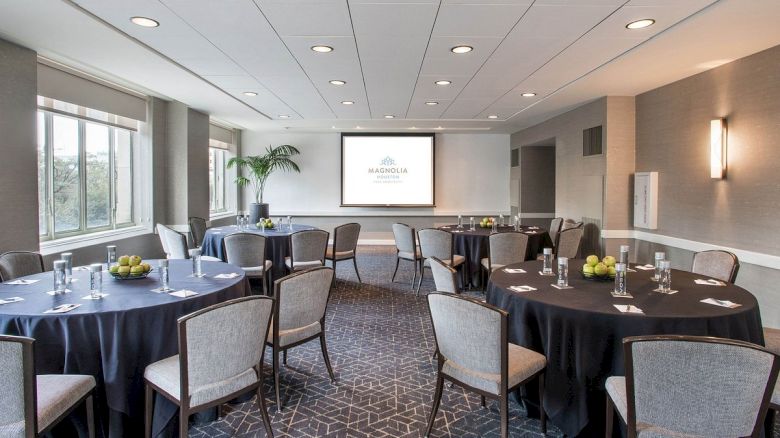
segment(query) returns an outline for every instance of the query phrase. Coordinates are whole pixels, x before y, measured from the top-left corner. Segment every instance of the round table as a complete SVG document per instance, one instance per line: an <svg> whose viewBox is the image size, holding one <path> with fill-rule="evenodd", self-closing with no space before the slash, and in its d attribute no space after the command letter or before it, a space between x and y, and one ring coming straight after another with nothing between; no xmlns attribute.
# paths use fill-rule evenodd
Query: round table
<svg viewBox="0 0 780 438"><path fill-rule="evenodd" d="M156 260L149 260L154 269L146 279L116 280L103 271L103 292L108 295L99 300L82 299L89 294L89 270L75 268L69 294L53 296L45 293L53 288L53 273L49 272L28 276L24 280L40 280L34 283L22 285L0 284L0 298L21 297L23 301L0 306L0 333L35 338L35 371L39 374L87 374L96 377L98 387L94 397L99 436L143 436L144 410L144 392L143 373L147 365L178 353L177 318L214 304L246 295L250 288L241 268L224 263L203 261L201 266L206 277L192 278L192 262L188 260L169 260L170 286L175 289L188 289L198 294L184 298L150 291L160 286ZM155 426L158 432L175 416L176 407L169 403L156 403ZM82 305L68 313L44 314L47 310L64 303L76 303ZM233 278L219 279L216 274L239 274Z"/></svg>
<svg viewBox="0 0 780 438"><path fill-rule="evenodd" d="M542 261L532 261L509 266L524 269L527 273L507 273L502 269L493 273L487 288L487 302L509 312L508 331L509 341L544 354L548 362L545 381L544 408L550 420L568 436L603 436L605 415L605 379L612 375L624 375L622 339L629 336L670 334L711 336L741 340L763 345L762 327L758 303L752 294L736 285L717 286L697 285L693 280L708 277L677 270L672 270L672 289L680 291L671 295L654 292L658 284L651 280L654 271L629 272L627 279L628 291L634 298L616 298L611 295L615 282L597 282L584 279L579 272L585 260L571 260L569 279L572 289L559 290L550 286L557 278L553 276L541 276ZM742 305L735 309L702 303L705 298L728 300ZM621 313L613 304L632 304L643 310L644 314ZM529 292L515 292L508 287L528 285L538 290ZM529 399L534 396L529 386Z"/></svg>
<svg viewBox="0 0 780 438"><path fill-rule="evenodd" d="M482 228L478 226L472 231L467 224L460 229L455 225L445 225L439 229L452 232L454 237L454 253L466 257L466 283L476 287L480 286L479 282L481 265L481 259L488 257L489 237L492 233L492 228ZM552 247L553 244L548 232L538 227L521 226L519 231L529 236L525 260L534 260L544 247ZM497 228L498 233L515 231L513 226L502 226Z"/></svg>
<svg viewBox="0 0 780 438"><path fill-rule="evenodd" d="M208 229L205 234L202 246L202 254L209 256L216 257L222 260L227 260L224 253L223 242L225 236L239 232L246 232L261 235L266 237L266 259L272 261L273 265L271 271L271 282L286 275L285 258L290 255L290 235L295 232L307 230L317 230L314 226L293 224L291 230L287 225L277 226L273 229L264 231L254 225L249 225L244 229L240 230L236 225L217 227Z"/></svg>

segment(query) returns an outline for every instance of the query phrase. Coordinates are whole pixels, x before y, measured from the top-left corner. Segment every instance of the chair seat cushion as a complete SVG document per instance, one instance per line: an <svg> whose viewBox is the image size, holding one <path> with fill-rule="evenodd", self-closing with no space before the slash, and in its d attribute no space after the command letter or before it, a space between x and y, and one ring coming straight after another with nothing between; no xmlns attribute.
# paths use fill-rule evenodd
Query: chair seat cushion
<svg viewBox="0 0 780 438"><path fill-rule="evenodd" d="M399 251L397 255L400 258L408 260L416 260L421 258L421 256L419 248L416 248L415 252L414 253L406 251Z"/></svg>
<svg viewBox="0 0 780 438"><path fill-rule="evenodd" d="M81 399L92 391L96 384L93 376L83 375L37 375L37 408L38 430L44 430Z"/></svg>
<svg viewBox="0 0 780 438"><path fill-rule="evenodd" d="M465 257L460 255L453 255L452 262L450 265L450 260L442 260L444 263L452 267L456 267L464 263L465 261ZM430 261L426 258L424 262L424 266L430 267Z"/></svg>
<svg viewBox="0 0 780 438"><path fill-rule="evenodd" d="M607 378L605 385L608 395L612 400L617 410L624 422L626 421L627 415L627 395L625 383L625 377L621 376L612 376Z"/></svg>
<svg viewBox="0 0 780 438"><path fill-rule="evenodd" d="M298 328L285 330L280 330L279 345L283 347L290 345L302 340L318 334L321 332L321 326L319 321L306 326ZM273 343L273 320L267 338L268 343Z"/></svg>
<svg viewBox="0 0 780 438"><path fill-rule="evenodd" d="M293 266L291 266L291 261L290 257L285 257L285 264L288 269L297 270L303 270L315 267L323 266L322 262L318 260L310 261L295 261Z"/></svg>
<svg viewBox="0 0 780 438"><path fill-rule="evenodd" d="M494 264L490 265L489 263L489 259L487 258L482 258L481 260L481 264L483 268L489 271L491 267L493 272L494 271L502 268L506 265L498 264Z"/></svg>
<svg viewBox="0 0 780 438"><path fill-rule="evenodd" d="M355 250L350 250L348 251L336 251L335 256L336 260L339 260L351 258L355 256ZM334 259L333 251L333 247L328 247L326 253L326 258L330 259Z"/></svg>
<svg viewBox="0 0 780 438"><path fill-rule="evenodd" d="M250 368L243 372L217 383L198 388L190 394L190 406L194 407L205 404L236 392L253 384L258 381L257 374L254 369ZM148 365L144 373L144 378L177 400L181 398L180 382L179 354Z"/></svg>
<svg viewBox="0 0 780 438"><path fill-rule="evenodd" d="M265 272L271 269L273 263L269 260L265 260L264 267L259 266L253 267L242 267L246 275L250 277L263 277Z"/></svg>
<svg viewBox="0 0 780 438"><path fill-rule="evenodd" d="M775 354L780 355L780 329L779 329L765 327L763 328L766 348Z"/></svg>
<svg viewBox="0 0 780 438"><path fill-rule="evenodd" d="M546 367L546 358L542 355L533 351L509 342L508 353L508 388L512 388ZM442 369L442 373L470 386L496 395L500 394L500 374L483 373L463 368L451 360L446 360Z"/></svg>

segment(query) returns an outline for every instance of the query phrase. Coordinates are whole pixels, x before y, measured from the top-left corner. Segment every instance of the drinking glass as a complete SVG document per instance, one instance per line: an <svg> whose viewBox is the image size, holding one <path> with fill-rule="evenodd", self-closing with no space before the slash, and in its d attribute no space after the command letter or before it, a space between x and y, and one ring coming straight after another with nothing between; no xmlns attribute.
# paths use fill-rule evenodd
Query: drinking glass
<svg viewBox="0 0 780 438"><path fill-rule="evenodd" d="M72 282L72 253L66 252L61 254L61 260L66 261L65 274L66 283L69 284Z"/></svg>
<svg viewBox="0 0 780 438"><path fill-rule="evenodd" d="M499 216L499 226L503 227L504 225L504 217L501 213Z"/></svg>
<svg viewBox="0 0 780 438"><path fill-rule="evenodd" d="M55 294L62 294L67 291L66 286L66 267L67 263L63 260L57 260L53 262L53 272L54 290Z"/></svg>
<svg viewBox="0 0 780 438"><path fill-rule="evenodd" d="M627 295L627 285L626 278L627 280L626 269L626 264L622 263L617 263L615 266L616 273L615 280L614 293L617 295Z"/></svg>
<svg viewBox="0 0 780 438"><path fill-rule="evenodd" d="M568 287L568 257L558 257L557 262L558 266L558 270L557 285L560 287Z"/></svg>
<svg viewBox="0 0 780 438"><path fill-rule="evenodd" d="M624 264L628 267L629 261L628 262L630 247L627 245L621 245L620 248L619 254L619 258L618 262Z"/></svg>
<svg viewBox="0 0 780 438"><path fill-rule="evenodd" d="M553 275L552 266L552 248L543 248L543 268L542 273L545 275Z"/></svg>
<svg viewBox="0 0 780 438"><path fill-rule="evenodd" d="M458 215L458 223L457 227L458 229L462 229L463 227L462 216L460 215Z"/></svg>
<svg viewBox="0 0 780 438"><path fill-rule="evenodd" d="M470 230L473 231L475 230L475 224L474 217L470 217Z"/></svg>
<svg viewBox="0 0 780 438"><path fill-rule="evenodd" d="M493 234L497 232L498 222L495 220L493 220L491 224L492 228L491 230Z"/></svg>
<svg viewBox="0 0 780 438"><path fill-rule="evenodd" d="M244 216L243 216L240 211L239 213L236 217L236 226L237 226L239 230L242 229L242 224Z"/></svg>
<svg viewBox="0 0 780 438"><path fill-rule="evenodd" d="M105 248L107 248L107 270L112 264L116 263L116 251L117 247L114 245L109 245Z"/></svg>
<svg viewBox="0 0 780 438"><path fill-rule="evenodd" d="M288 230L292 231L292 218L291 216L287 216Z"/></svg>
<svg viewBox="0 0 780 438"><path fill-rule="evenodd" d="M261 218L260 222L260 228L262 233L264 233L265 229L265 224L266 226L265 220Z"/></svg>
<svg viewBox="0 0 780 438"><path fill-rule="evenodd" d="M90 295L92 299L98 299L102 297L102 264L91 264L89 268L90 272Z"/></svg>
<svg viewBox="0 0 780 438"><path fill-rule="evenodd" d="M659 281L660 277L660 262L664 260L665 260L665 253L663 252L655 252L654 267L655 267L654 274L652 280L657 281Z"/></svg>
<svg viewBox="0 0 780 438"><path fill-rule="evenodd" d="M193 277L203 277L204 275L202 272L201 249L192 249L188 252L192 260Z"/></svg>
<svg viewBox="0 0 780 438"><path fill-rule="evenodd" d="M277 225L276 229L280 231L281 231L282 227L282 219L280 216L277 220Z"/></svg>
<svg viewBox="0 0 780 438"><path fill-rule="evenodd" d="M167 259L161 259L159 262L160 277L161 283L161 291L168 291L172 289L169 286L169 263Z"/></svg>
<svg viewBox="0 0 780 438"><path fill-rule="evenodd" d="M660 267L660 271L659 286L660 292L669 294L671 290L671 269L669 260L663 260L659 262Z"/></svg>

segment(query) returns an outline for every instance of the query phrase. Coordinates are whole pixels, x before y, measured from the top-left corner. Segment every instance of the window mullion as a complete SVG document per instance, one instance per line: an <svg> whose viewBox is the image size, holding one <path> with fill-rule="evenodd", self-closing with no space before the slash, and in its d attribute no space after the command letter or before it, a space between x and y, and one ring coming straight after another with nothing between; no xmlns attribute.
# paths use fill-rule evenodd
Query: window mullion
<svg viewBox="0 0 780 438"><path fill-rule="evenodd" d="M46 201L46 206L47 212L46 216L47 224L47 235L48 239L54 239L55 235L55 222L54 195L53 182L54 178L53 137L53 119L51 113L44 112L45 140L45 144L44 148L46 156Z"/></svg>
<svg viewBox="0 0 780 438"><path fill-rule="evenodd" d="M109 198L111 215L110 218L110 226L113 230L117 228L116 217L116 195L115 191L116 187L115 163L115 128L109 128L109 194L110 194Z"/></svg>

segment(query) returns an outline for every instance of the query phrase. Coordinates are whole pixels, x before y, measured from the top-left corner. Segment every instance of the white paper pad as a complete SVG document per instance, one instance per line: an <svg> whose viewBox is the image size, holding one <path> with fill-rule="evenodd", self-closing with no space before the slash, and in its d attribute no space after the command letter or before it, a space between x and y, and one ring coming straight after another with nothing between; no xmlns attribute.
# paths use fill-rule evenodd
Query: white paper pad
<svg viewBox="0 0 780 438"><path fill-rule="evenodd" d="M708 298L700 301L703 303L705 303L723 307L732 308L736 308L741 306L741 304L734 303L730 301L726 300L719 300L712 298Z"/></svg>
<svg viewBox="0 0 780 438"><path fill-rule="evenodd" d="M695 283L700 285L717 286L726 286L726 283L723 282L718 280L712 279L707 280L703 279L695 279L694 281Z"/></svg>
<svg viewBox="0 0 780 438"><path fill-rule="evenodd" d="M451 232L456 233L461 233L464 231L460 230L454 230Z"/></svg>
<svg viewBox="0 0 780 438"><path fill-rule="evenodd" d="M507 273L514 274L526 273L526 271L522 269L518 268L504 268L503 271Z"/></svg>
<svg viewBox="0 0 780 438"><path fill-rule="evenodd" d="M560 286L556 284L549 284L553 287L560 290L567 289L573 289L573 286Z"/></svg>
<svg viewBox="0 0 780 438"><path fill-rule="evenodd" d="M538 290L535 288L527 285L523 285L521 286L510 286L509 289L514 291L517 292L528 292Z"/></svg>
<svg viewBox="0 0 780 438"><path fill-rule="evenodd" d="M654 266L649 264L644 264L646 265L637 265L636 264L635 269L637 269L645 271L654 270L655 268Z"/></svg>
<svg viewBox="0 0 780 438"><path fill-rule="evenodd" d="M52 296L64 293L66 294L72 292L71 290L67 289L63 292L51 291L45 292L49 295L53 295Z"/></svg>
<svg viewBox="0 0 780 438"><path fill-rule="evenodd" d="M95 298L94 296L93 298L92 295L87 295L83 297L82 298L82 299L93 300L99 300L103 298L108 296L108 294L100 293L102 294L96 294Z"/></svg>
<svg viewBox="0 0 780 438"><path fill-rule="evenodd" d="M653 289L653 291L654 292L656 292L666 294L668 295L675 294L679 291L677 290L662 291L660 288Z"/></svg>
<svg viewBox="0 0 780 438"><path fill-rule="evenodd" d="M39 281L41 281L37 279L16 279L18 280L9 281L4 283L4 284L11 285L26 285L33 284Z"/></svg>
<svg viewBox="0 0 780 438"><path fill-rule="evenodd" d="M78 266L73 268L73 271L85 271L89 270L89 267L87 266Z"/></svg>
<svg viewBox="0 0 780 438"><path fill-rule="evenodd" d="M81 304L64 304L66 305L61 305L45 311L44 313L48 314L57 313L65 313L75 309L81 306Z"/></svg>
<svg viewBox="0 0 780 438"><path fill-rule="evenodd" d="M614 304L613 306L622 313L630 313L643 314L643 310L633 305L626 305Z"/></svg>
<svg viewBox="0 0 780 438"><path fill-rule="evenodd" d="M173 291L175 289L170 288L166 289L161 288L163 287L159 287L154 289L153 289L150 291L157 293L165 293Z"/></svg>
<svg viewBox="0 0 780 438"><path fill-rule="evenodd" d="M20 297L9 297L11 298L1 299L0 300L0 305L9 304L17 302L23 301L24 299Z"/></svg>
<svg viewBox="0 0 780 438"><path fill-rule="evenodd" d="M193 296L198 294L199 293L189 290L183 289L173 292L172 292L168 295L170 295L183 298Z"/></svg>
<svg viewBox="0 0 780 438"><path fill-rule="evenodd" d="M214 276L215 279L230 279L235 278L240 276L240 274L236 273L228 273L226 274L219 274Z"/></svg>
<svg viewBox="0 0 780 438"><path fill-rule="evenodd" d="M542 276L554 276L557 274L553 273L546 274L541 271L538 271L538 274Z"/></svg>

